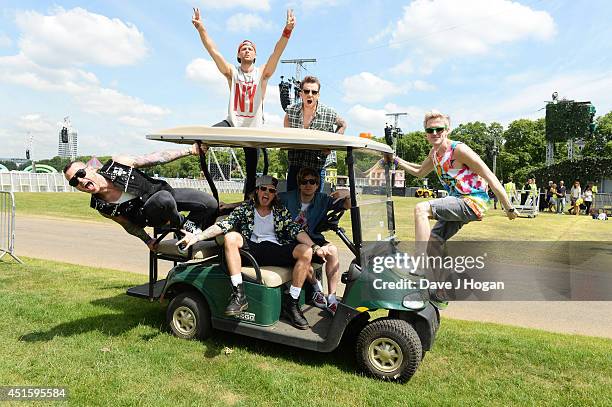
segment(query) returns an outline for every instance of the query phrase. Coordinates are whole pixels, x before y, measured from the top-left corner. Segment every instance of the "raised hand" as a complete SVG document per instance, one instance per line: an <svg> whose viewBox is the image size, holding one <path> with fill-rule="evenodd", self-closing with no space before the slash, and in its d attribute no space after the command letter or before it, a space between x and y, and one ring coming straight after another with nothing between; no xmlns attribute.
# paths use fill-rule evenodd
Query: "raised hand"
<svg viewBox="0 0 612 407"><path fill-rule="evenodd" d="M203 23L200 17L200 13L199 8L193 8L194 13L192 17L192 23L197 30L203 29L204 27Z"/></svg>
<svg viewBox="0 0 612 407"><path fill-rule="evenodd" d="M294 13L292 9L288 9L287 12L287 16L285 29L290 30L290 31L294 29L296 21Z"/></svg>

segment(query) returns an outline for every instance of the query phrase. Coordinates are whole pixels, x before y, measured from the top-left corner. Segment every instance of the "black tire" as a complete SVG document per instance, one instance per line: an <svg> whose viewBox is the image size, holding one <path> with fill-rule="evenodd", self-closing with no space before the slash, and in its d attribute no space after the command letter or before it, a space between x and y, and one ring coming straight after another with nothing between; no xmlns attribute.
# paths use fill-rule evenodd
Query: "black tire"
<svg viewBox="0 0 612 407"><path fill-rule="evenodd" d="M422 347L419 336L412 326L406 321L395 319L378 319L366 326L359 335L356 345L356 355L359 366L364 373L383 380L395 381L402 383L407 381L414 375L422 358Z"/></svg>
<svg viewBox="0 0 612 407"><path fill-rule="evenodd" d="M169 328L173 335L180 338L189 340L196 339L202 340L207 338L211 333L212 329L210 311L207 303L198 293L192 292L185 292L176 296L169 304L166 315L166 321Z"/></svg>

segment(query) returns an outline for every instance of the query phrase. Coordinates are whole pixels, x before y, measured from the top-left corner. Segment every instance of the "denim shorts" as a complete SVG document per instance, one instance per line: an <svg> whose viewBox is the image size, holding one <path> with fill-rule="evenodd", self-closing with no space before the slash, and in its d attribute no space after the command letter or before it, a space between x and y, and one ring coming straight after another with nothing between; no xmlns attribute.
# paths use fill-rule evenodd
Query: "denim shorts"
<svg viewBox="0 0 612 407"><path fill-rule="evenodd" d="M431 236L442 242L446 241L456 234L464 225L472 221L480 220L479 218L469 205L461 198L453 196L447 196L447 197L436 199L429 201L433 216L437 221L431 232Z"/></svg>

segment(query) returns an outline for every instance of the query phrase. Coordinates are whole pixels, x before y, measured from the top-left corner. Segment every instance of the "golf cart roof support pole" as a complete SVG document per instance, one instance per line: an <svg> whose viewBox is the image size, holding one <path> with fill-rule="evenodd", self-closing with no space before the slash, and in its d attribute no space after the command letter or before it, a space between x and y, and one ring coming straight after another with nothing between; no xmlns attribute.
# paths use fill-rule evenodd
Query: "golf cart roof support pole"
<svg viewBox="0 0 612 407"><path fill-rule="evenodd" d="M354 163L353 148L351 147L347 147L346 163L347 165L349 180L350 192L350 196L352 204L350 212L351 213L351 217L353 240L357 253L356 254L356 258L360 265L360 253L362 245L362 237L360 213L359 207L357 203Z"/></svg>
<svg viewBox="0 0 612 407"><path fill-rule="evenodd" d="M220 201L219 198L218 191L206 164L206 159L205 154L201 151L201 144L202 143L198 142L200 167L211 189L212 194L218 205ZM218 208L217 211L218 213Z"/></svg>
<svg viewBox="0 0 612 407"><path fill-rule="evenodd" d="M395 236L395 229L394 212L392 196L393 184L393 178L390 169L392 165L395 173L395 164L392 162L388 162L384 164L385 174L386 189L387 203L387 212L388 228L391 232L391 236Z"/></svg>

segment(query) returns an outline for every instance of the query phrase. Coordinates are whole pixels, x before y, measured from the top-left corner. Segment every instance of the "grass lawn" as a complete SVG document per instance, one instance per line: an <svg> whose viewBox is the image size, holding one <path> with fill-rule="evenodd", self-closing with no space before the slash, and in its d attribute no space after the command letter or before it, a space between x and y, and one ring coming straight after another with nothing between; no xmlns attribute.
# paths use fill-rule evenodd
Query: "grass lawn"
<svg viewBox="0 0 612 407"><path fill-rule="evenodd" d="M360 376L355 371L351 347L328 354L308 352L219 332L205 342L186 341L175 338L163 331L165 307L126 296L125 288L142 282L141 276L109 270L88 268L43 260L27 259L26 265L0 261L0 304L4 317L0 319L0 384L8 385L67 386L70 392L70 403L74 405L302 405L306 406L353 405L407 406L412 405L612 405L612 340L550 333L483 323L443 320L433 351L428 353L413 379L405 385L391 384Z"/></svg>
<svg viewBox="0 0 612 407"><path fill-rule="evenodd" d="M596 221L587 216L576 216L542 213L535 218L519 218L510 222L502 211L490 208L482 222L473 222L463 228L453 239L458 240L479 240L552 241L612 241L612 222ZM96 213L93 209L89 208L89 195L82 193L15 193L17 214L63 217L99 221L109 221ZM414 206L424 199L412 198L394 197L397 237L401 240L414 241ZM241 199L242 194L221 194L221 201L234 202ZM340 223L351 235L350 217L347 212Z"/></svg>

